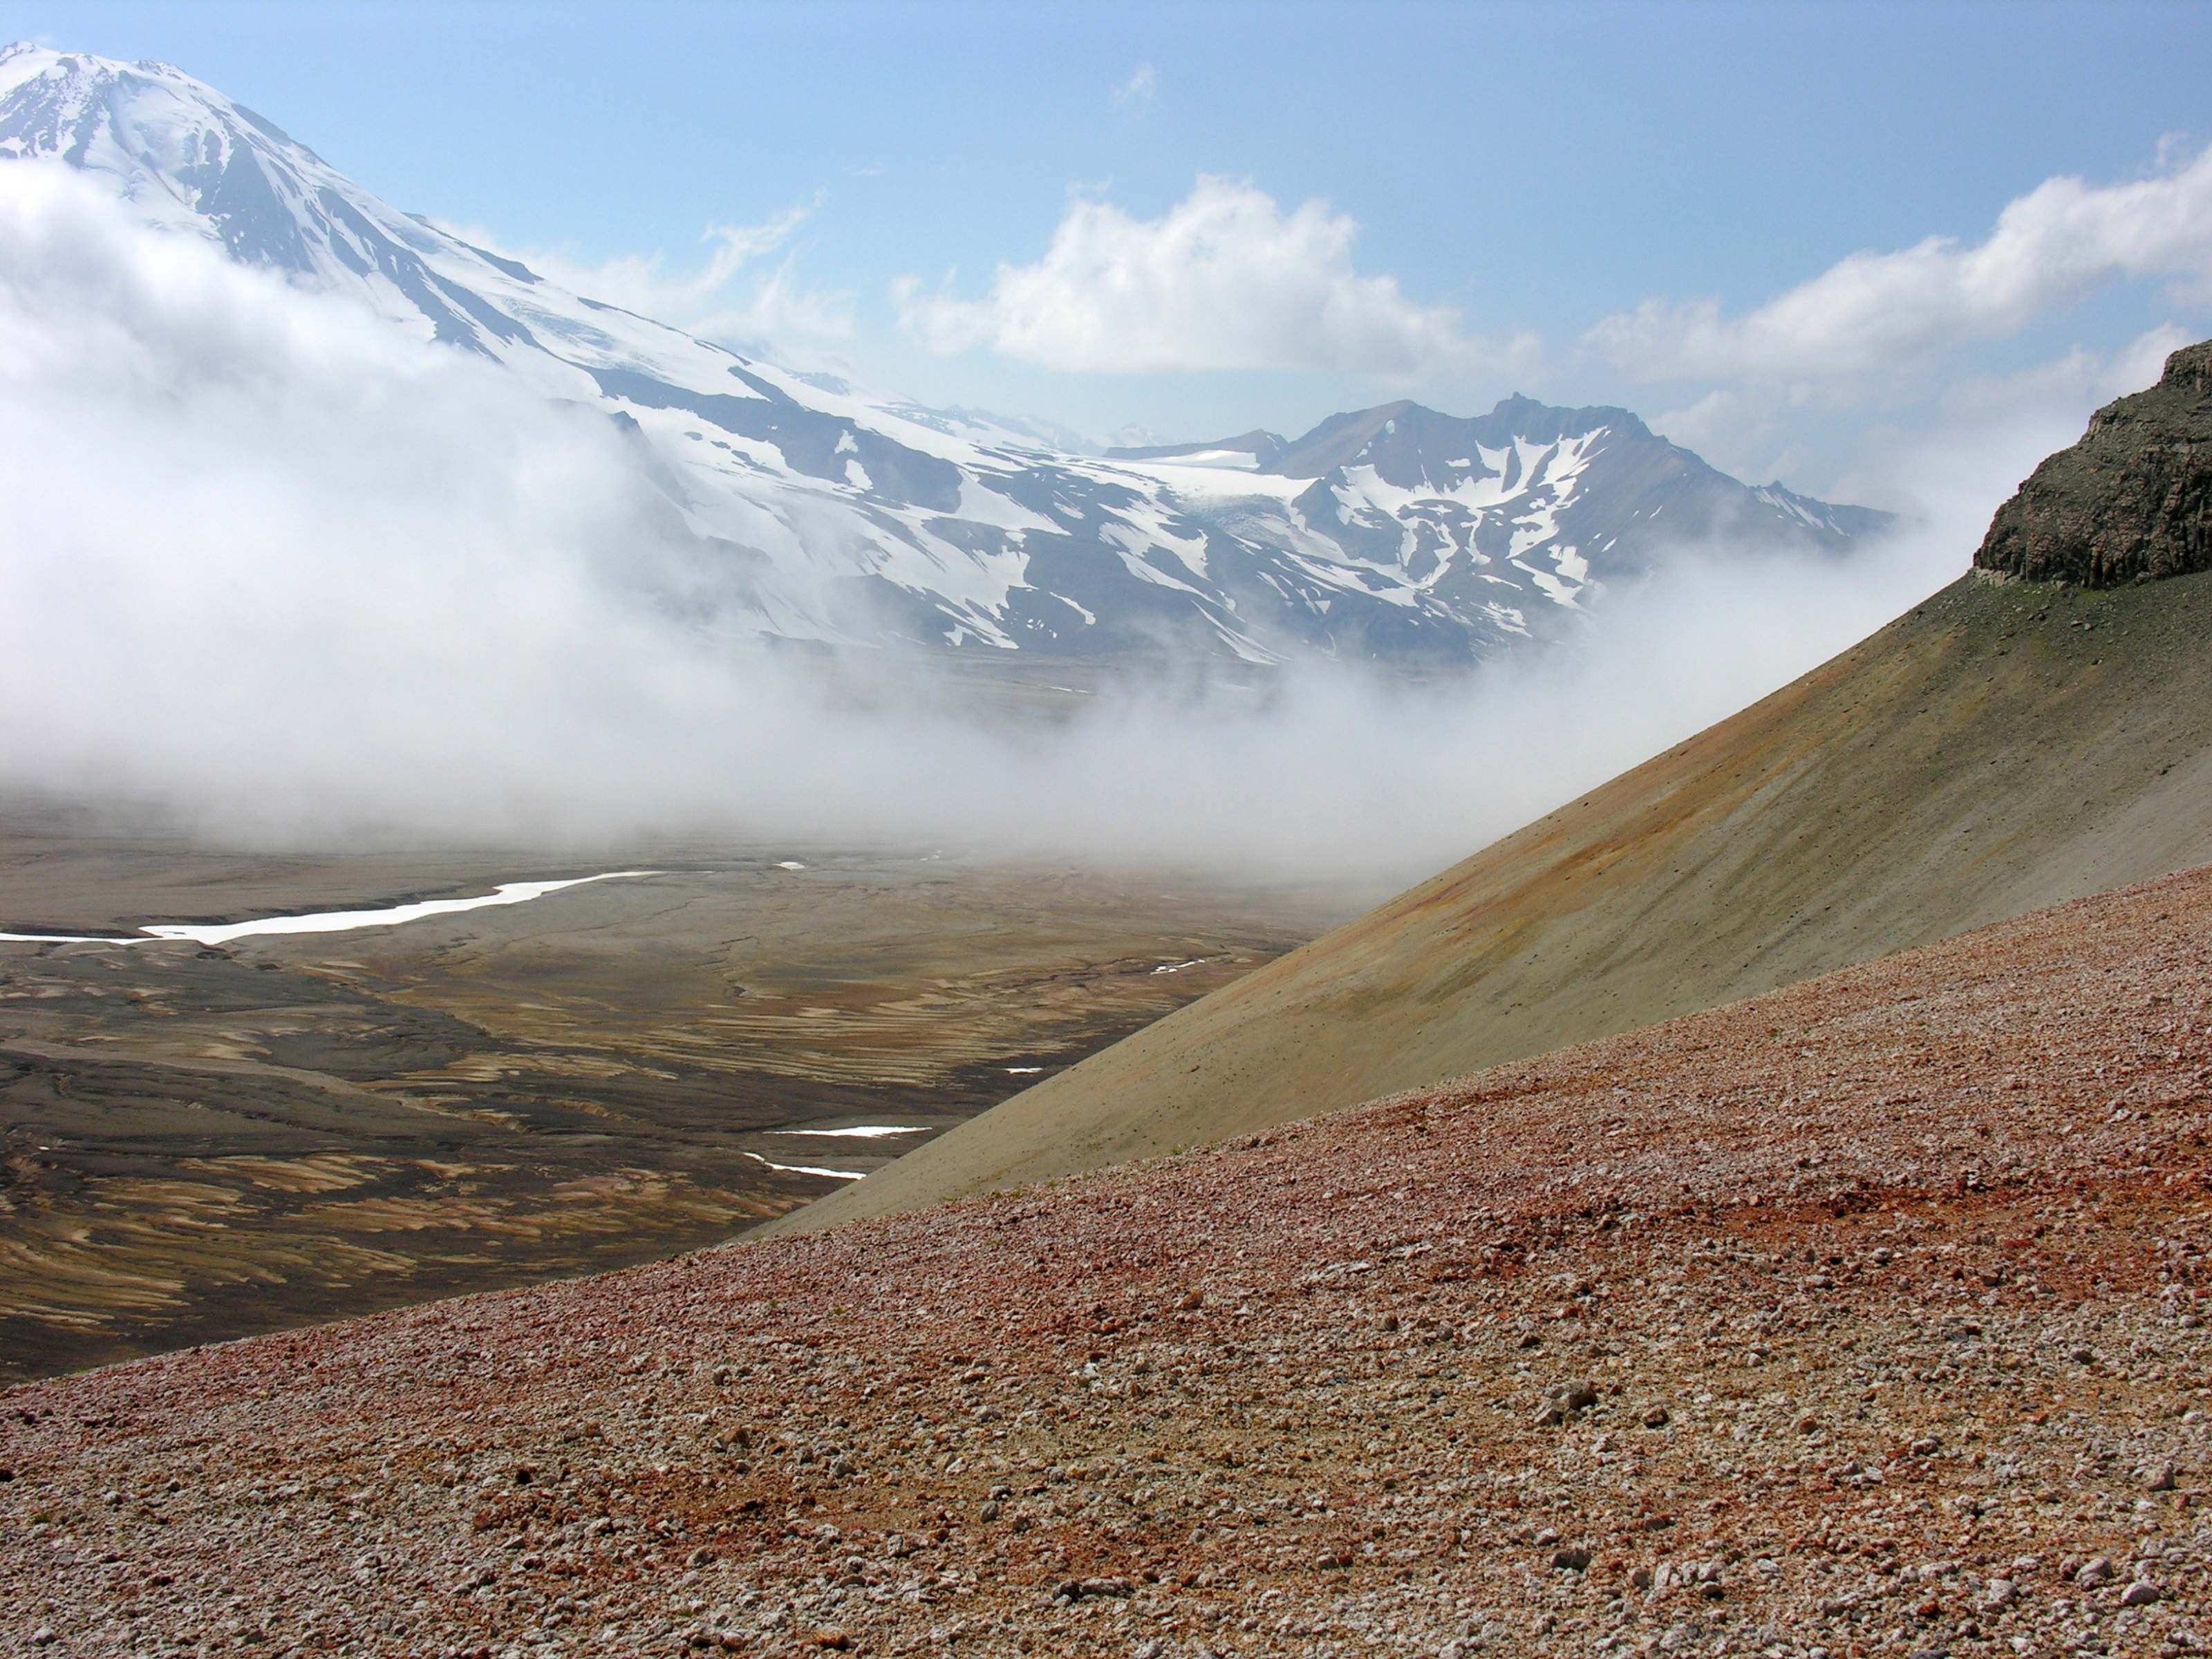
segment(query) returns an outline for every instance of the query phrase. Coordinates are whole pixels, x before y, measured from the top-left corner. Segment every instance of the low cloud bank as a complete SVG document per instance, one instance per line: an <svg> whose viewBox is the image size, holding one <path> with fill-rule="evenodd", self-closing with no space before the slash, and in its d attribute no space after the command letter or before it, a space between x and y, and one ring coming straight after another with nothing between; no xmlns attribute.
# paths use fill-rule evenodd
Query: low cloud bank
<svg viewBox="0 0 2212 1659"><path fill-rule="evenodd" d="M0 660L0 786L161 804L217 834L274 844L601 843L658 833L714 833L748 842L863 843L1399 880L1437 868L1799 673L1963 570L1992 506L2077 417L2058 408L1922 459L1921 525L1850 560L1787 560L1698 549L1639 592L1614 593L1576 646L1426 687L1321 665L1286 674L1267 696L1117 693L1068 722L991 721L878 668L871 696L699 620L704 580L689 548L655 534L655 500L607 422L539 402L494 367L406 338L343 302L303 295L187 240L143 231L58 169L1 167L0 179L0 605L10 641Z"/></svg>

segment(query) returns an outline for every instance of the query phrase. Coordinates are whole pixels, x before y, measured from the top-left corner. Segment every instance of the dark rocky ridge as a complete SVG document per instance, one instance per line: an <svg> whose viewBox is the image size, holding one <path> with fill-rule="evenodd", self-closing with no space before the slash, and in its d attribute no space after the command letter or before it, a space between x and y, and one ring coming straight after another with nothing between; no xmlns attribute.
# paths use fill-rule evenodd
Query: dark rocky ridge
<svg viewBox="0 0 2212 1659"><path fill-rule="evenodd" d="M2104 587L2212 569L2212 341L2172 353L2158 386L2100 409L2078 444L2047 458L1996 514L1973 562L1980 569L2037 580Z"/></svg>

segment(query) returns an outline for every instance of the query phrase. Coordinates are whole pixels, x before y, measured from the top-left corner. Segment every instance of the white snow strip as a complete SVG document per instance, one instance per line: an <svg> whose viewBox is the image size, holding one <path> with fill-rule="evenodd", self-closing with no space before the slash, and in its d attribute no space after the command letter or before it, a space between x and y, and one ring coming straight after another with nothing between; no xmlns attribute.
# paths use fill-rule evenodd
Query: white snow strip
<svg viewBox="0 0 2212 1659"><path fill-rule="evenodd" d="M794 1173L847 1181L862 1179L866 1172L843 1171L813 1166L797 1166L775 1163L758 1154L747 1152L745 1156L780 1172Z"/></svg>
<svg viewBox="0 0 2212 1659"><path fill-rule="evenodd" d="M778 1136L801 1136L827 1138L857 1138L870 1139L926 1133L927 1126L896 1126L866 1125L846 1127L824 1129L807 1129L766 1132Z"/></svg>
<svg viewBox="0 0 2212 1659"><path fill-rule="evenodd" d="M1310 488L1314 480L1257 473L1239 468L1172 461L1086 463L1064 460L1060 464L1071 471L1080 471L1127 486L1132 475L1169 489L1173 495L1200 500L1235 500L1261 497L1287 502Z"/></svg>
<svg viewBox="0 0 2212 1659"><path fill-rule="evenodd" d="M1132 556L1141 560L1152 548L1163 548L1175 556L1196 579L1207 580L1207 541L1203 531L1195 536L1178 535L1168 526L1173 510L1157 501L1131 503L1115 509L1116 521L1101 526L1101 539L1111 541L1125 552L1125 564Z"/></svg>
<svg viewBox="0 0 2212 1659"><path fill-rule="evenodd" d="M217 945L243 937L325 933L403 924L432 916L524 902L571 887L606 880L640 878L661 872L641 870L609 872L585 878L545 882L520 882L501 884L493 893L470 898L423 901L378 910L347 911L265 918L229 924L158 924L141 929L138 936L115 937L17 933L0 933L0 942L131 944L184 941Z"/></svg>

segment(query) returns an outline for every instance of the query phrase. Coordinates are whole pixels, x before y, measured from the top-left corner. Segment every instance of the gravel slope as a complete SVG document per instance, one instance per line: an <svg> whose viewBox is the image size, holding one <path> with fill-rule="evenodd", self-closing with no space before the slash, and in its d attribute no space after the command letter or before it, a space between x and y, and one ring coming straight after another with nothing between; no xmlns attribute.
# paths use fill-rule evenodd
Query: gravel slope
<svg viewBox="0 0 2212 1659"><path fill-rule="evenodd" d="M2208 1633L2207 1340L2197 1311L2211 1240L2212 871L2057 908L1713 1012L1200 1152L974 1203L27 1385L0 1395L0 1641L11 1652L1085 1653L1817 1652L2183 1652Z"/></svg>

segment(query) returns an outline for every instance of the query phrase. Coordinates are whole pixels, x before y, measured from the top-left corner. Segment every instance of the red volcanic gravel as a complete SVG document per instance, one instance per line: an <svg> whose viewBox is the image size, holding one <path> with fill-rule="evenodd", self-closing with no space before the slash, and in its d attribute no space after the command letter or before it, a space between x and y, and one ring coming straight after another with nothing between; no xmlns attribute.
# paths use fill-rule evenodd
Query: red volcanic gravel
<svg viewBox="0 0 2212 1659"><path fill-rule="evenodd" d="M1234 1144L1045 1188L605 1276L173 1355L0 1395L0 1638L11 1652L1130 1654L1313 1653L2185 1653L2207 1636L2206 1335L2197 1311L2212 1218L2205 1110L2212 1056L2212 872L2070 905L1721 1010Z"/></svg>

